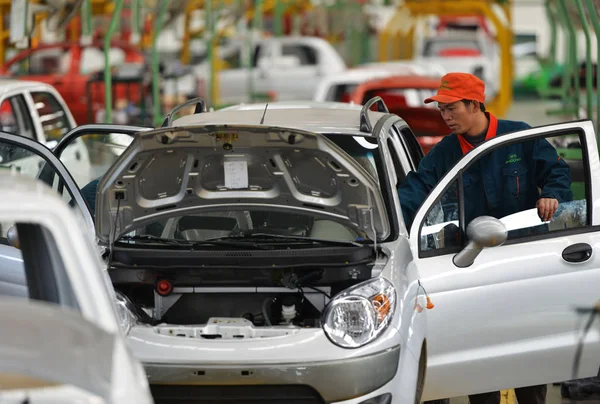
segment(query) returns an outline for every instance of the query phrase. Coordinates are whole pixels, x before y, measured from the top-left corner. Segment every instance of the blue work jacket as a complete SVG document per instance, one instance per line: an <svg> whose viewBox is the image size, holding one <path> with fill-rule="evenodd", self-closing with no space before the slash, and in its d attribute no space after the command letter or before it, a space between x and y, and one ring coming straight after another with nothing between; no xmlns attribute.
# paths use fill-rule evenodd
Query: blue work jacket
<svg viewBox="0 0 600 404"><path fill-rule="evenodd" d="M560 202L572 201L570 167L560 158L552 145L542 137L501 147L482 157L469 167L463 176L465 215L466 224L478 216L487 215L499 218L535 207L539 198L554 198ZM438 182L471 147L461 135L450 134L437 143L420 162L418 170L409 174L398 189L400 202L406 226L409 230L416 213L427 196ZM488 114L490 126L486 140L495 136L530 128L525 122L499 120ZM458 192L455 185L442 196L442 206L458 206ZM448 217L448 212L444 212L445 220L455 220L459 217ZM452 216L458 215L456 210Z"/></svg>

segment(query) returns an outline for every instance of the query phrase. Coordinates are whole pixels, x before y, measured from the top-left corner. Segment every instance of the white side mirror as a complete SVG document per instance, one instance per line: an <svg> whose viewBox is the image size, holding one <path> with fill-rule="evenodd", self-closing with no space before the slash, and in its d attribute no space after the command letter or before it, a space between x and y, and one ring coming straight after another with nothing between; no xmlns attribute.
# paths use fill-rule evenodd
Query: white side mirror
<svg viewBox="0 0 600 404"><path fill-rule="evenodd" d="M473 220L467 227L467 237L469 242L463 250L453 257L453 261L456 266L461 268L471 266L483 248L495 247L503 244L506 240L508 235L508 231L503 223L499 220L490 216L481 216Z"/></svg>

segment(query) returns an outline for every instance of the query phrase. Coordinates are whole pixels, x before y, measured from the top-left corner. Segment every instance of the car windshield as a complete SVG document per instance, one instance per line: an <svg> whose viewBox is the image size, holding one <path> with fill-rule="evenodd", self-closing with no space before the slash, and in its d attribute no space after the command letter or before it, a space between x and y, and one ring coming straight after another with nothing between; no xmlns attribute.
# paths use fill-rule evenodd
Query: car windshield
<svg viewBox="0 0 600 404"><path fill-rule="evenodd" d="M358 85L358 83L339 83L330 87L326 97L326 101L349 102L352 93Z"/></svg>
<svg viewBox="0 0 600 404"><path fill-rule="evenodd" d="M316 211L308 209L304 212L292 211L283 206L277 211L260 207L235 209L229 204L224 204L222 210L213 208L206 212L174 216L158 220L139 227L121 237L121 240L132 244L165 243L171 240L182 241L184 246L189 242L201 242L217 238L229 237L237 239L244 238L257 242L263 242L265 235L308 238L336 242L350 242L367 243L371 242L365 233L354 228L349 224L326 217ZM357 161L374 179L378 184L383 181L382 172L376 167L383 167L377 144L363 137L334 134L326 134L326 136ZM262 240L256 240L257 233ZM301 239L294 241L301 244Z"/></svg>
<svg viewBox="0 0 600 404"><path fill-rule="evenodd" d="M441 52L450 49L468 49L481 54L481 49L477 40L468 40L453 38L433 38L425 42L425 44L423 52L423 56L433 57L435 56L439 56Z"/></svg>
<svg viewBox="0 0 600 404"><path fill-rule="evenodd" d="M192 243L212 241L216 240L233 242L238 241L250 241L254 244L275 243L289 249L293 243L302 246L313 245L313 241L325 241L345 243L351 245L356 242L363 243L368 241L365 234L347 225L310 213L294 213L283 209L276 211L264 208L232 210L231 206L225 204L222 210L166 218L138 228L121 237L120 241L132 244L145 244L154 243L176 245L186 247ZM222 242L218 245L226 244Z"/></svg>

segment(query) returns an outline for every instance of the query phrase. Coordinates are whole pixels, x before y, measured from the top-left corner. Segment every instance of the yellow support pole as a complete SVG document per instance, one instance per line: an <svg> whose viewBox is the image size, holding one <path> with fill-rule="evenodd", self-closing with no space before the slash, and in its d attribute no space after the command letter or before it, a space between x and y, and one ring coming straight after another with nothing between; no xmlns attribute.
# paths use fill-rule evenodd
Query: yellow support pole
<svg viewBox="0 0 600 404"><path fill-rule="evenodd" d="M190 63L191 59L190 43L192 34L190 29L191 19L191 15L196 7L195 1L191 0L187 3L184 19L184 32L182 45L181 62L186 65Z"/></svg>
<svg viewBox="0 0 600 404"><path fill-rule="evenodd" d="M389 45L390 35L388 31L384 29L379 35L378 48L379 46L378 53L378 58L379 62L385 62L389 60Z"/></svg>
<svg viewBox="0 0 600 404"><path fill-rule="evenodd" d="M516 402L516 397L514 389L511 389L507 390L503 390L499 393L501 393L501 399L500 404L515 404Z"/></svg>
<svg viewBox="0 0 600 404"><path fill-rule="evenodd" d="M410 21L410 15L405 8L399 7L379 35L379 61L384 62L390 60L390 41L392 48L392 60L405 59L413 59L415 26Z"/></svg>
<svg viewBox="0 0 600 404"><path fill-rule="evenodd" d="M496 97L486 104L486 109L498 116L503 117L506 113L512 101L513 95L512 89L513 61L511 49L512 43L512 34L511 27L503 23L493 10L492 5L496 3L491 1L471 0L462 0L458 2L439 0L430 0L426 2L415 0L405 0L402 7L406 7L410 12L413 17L418 17L432 15L452 15L456 16L460 15L477 13L489 19L495 27L497 35L497 40L500 46L500 58L501 62L500 77L500 90Z"/></svg>
<svg viewBox="0 0 600 404"><path fill-rule="evenodd" d="M0 19L0 35L3 35L0 39L0 64L4 64L5 60L5 45L7 40L10 36L10 32L4 30L4 19L2 16ZM4 4L0 5L1 16L10 15L10 2L8 7Z"/></svg>

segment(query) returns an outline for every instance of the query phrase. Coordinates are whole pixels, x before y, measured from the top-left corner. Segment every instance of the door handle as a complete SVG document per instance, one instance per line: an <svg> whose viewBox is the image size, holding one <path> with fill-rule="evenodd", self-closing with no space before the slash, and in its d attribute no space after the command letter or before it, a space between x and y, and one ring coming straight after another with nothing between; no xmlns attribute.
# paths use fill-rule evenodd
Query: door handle
<svg viewBox="0 0 600 404"><path fill-rule="evenodd" d="M578 243L573 245L572 245L563 250L562 256L565 261L575 263L587 261L591 257L593 249L589 244L585 243Z"/></svg>

